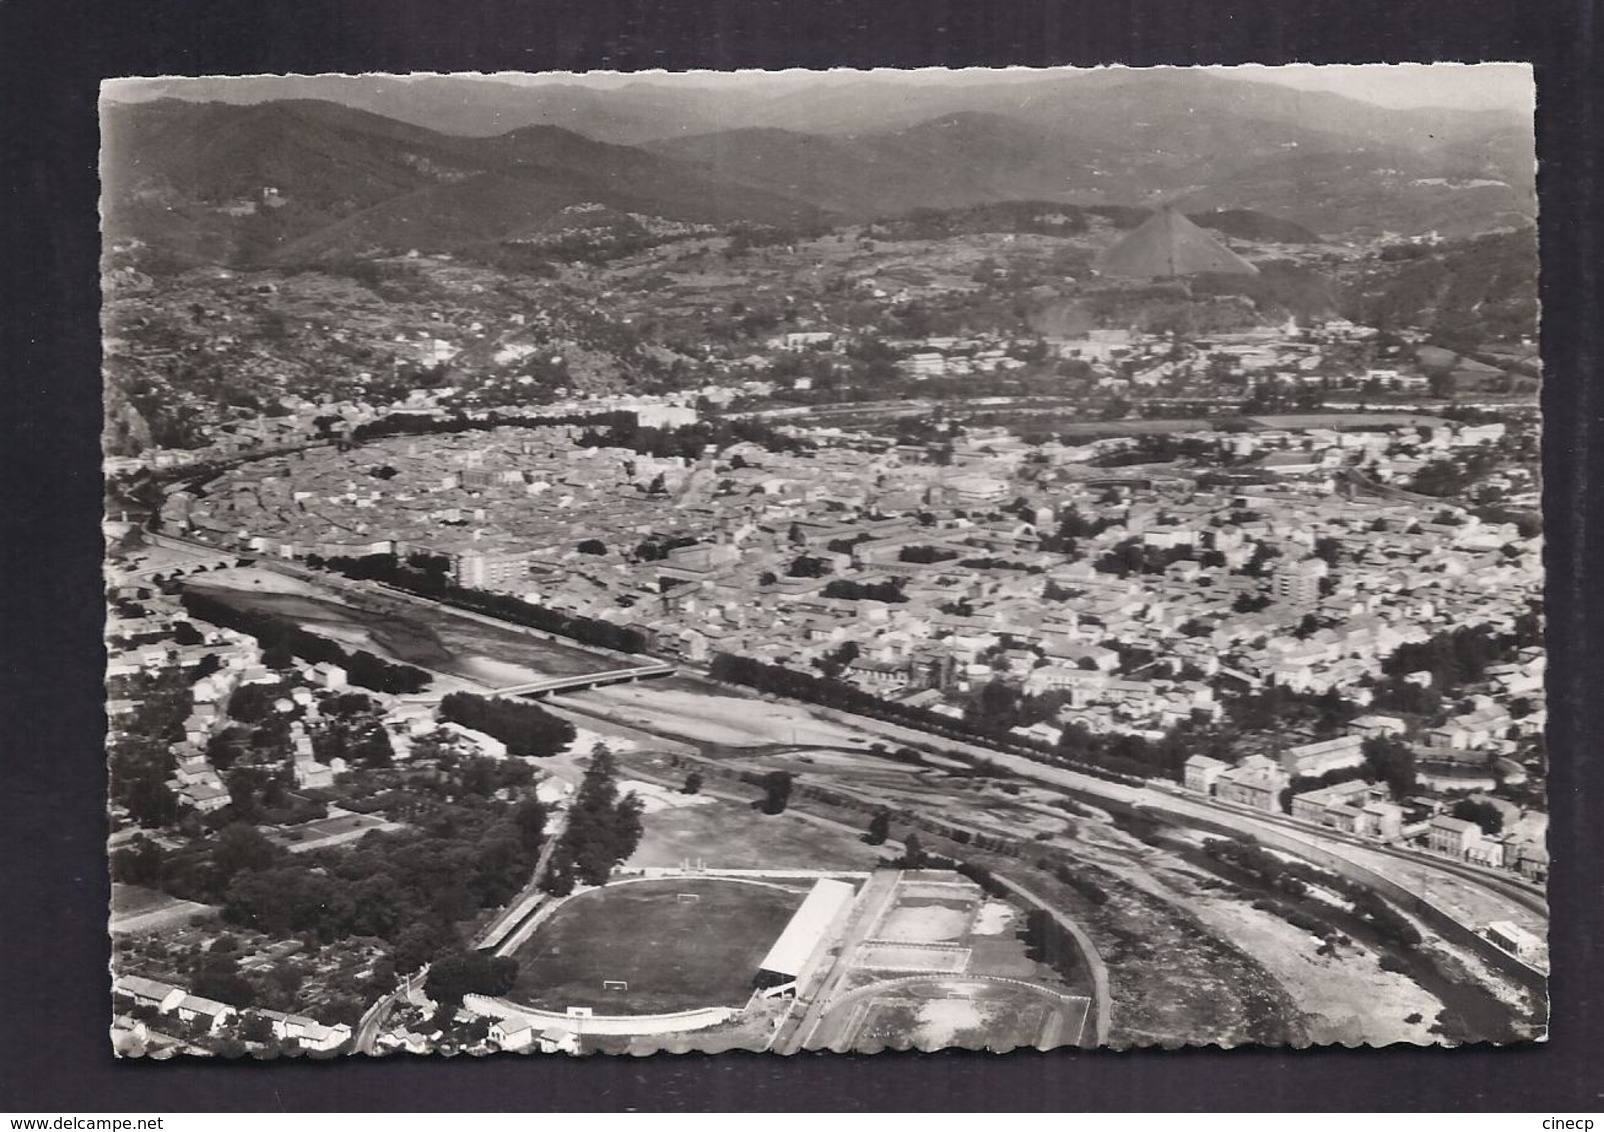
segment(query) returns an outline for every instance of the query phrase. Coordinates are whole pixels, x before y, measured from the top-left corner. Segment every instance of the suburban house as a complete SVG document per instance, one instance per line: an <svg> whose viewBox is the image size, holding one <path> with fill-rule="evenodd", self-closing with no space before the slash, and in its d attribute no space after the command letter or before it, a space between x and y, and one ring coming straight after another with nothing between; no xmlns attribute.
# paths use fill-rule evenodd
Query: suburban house
<svg viewBox="0 0 1604 1132"><path fill-rule="evenodd" d="M1338 769L1360 766L1364 760L1362 749L1363 739L1357 735L1350 735L1294 747L1281 753L1281 767L1289 777L1313 777Z"/></svg>
<svg viewBox="0 0 1604 1132"><path fill-rule="evenodd" d="M202 996L187 994L177 1004L176 1013L183 1022L199 1022L205 1025L208 1032L215 1033L238 1015L237 1010L232 1006Z"/></svg>
<svg viewBox="0 0 1604 1132"><path fill-rule="evenodd" d="M117 977L113 985L114 994L132 1000L133 1005L151 1007L164 1014L172 1012L187 995L181 987L136 975L126 975Z"/></svg>
<svg viewBox="0 0 1604 1132"><path fill-rule="evenodd" d="M1360 716L1350 721L1347 726L1348 733L1363 738L1395 736L1404 734L1407 729L1403 721L1394 717L1374 714Z"/></svg>
<svg viewBox="0 0 1604 1132"><path fill-rule="evenodd" d="M1280 812L1280 793L1288 784L1288 775L1272 760L1260 754L1245 759L1235 767L1218 774L1216 778L1215 795L1222 800L1270 812Z"/></svg>
<svg viewBox="0 0 1604 1132"><path fill-rule="evenodd" d="M1221 773L1229 769L1229 764L1207 756L1195 755L1185 761L1183 784L1187 789L1206 794L1212 794L1217 780Z"/></svg>
<svg viewBox="0 0 1604 1132"><path fill-rule="evenodd" d="M1362 780L1353 780L1295 795L1291 801L1291 812L1293 817L1349 832L1358 832L1362 809L1371 799L1372 786Z"/></svg>
<svg viewBox="0 0 1604 1132"><path fill-rule="evenodd" d="M1505 838L1496 836L1490 837L1484 835L1467 849L1465 858L1471 862L1494 868L1503 868L1510 848Z"/></svg>
<svg viewBox="0 0 1604 1132"><path fill-rule="evenodd" d="M515 1016L507 1018L498 1018L491 1024L488 1034L489 1039L504 1051L538 1050L543 1053L579 1053L578 1034L560 1028L542 1029L536 1027L525 1017Z"/></svg>
<svg viewBox="0 0 1604 1132"><path fill-rule="evenodd" d="M1428 849L1459 859L1466 859L1482 840L1481 827L1474 822L1447 816L1439 816L1432 819L1428 828Z"/></svg>
<svg viewBox="0 0 1604 1132"><path fill-rule="evenodd" d="M503 1051L517 1051L529 1048L536 1040L538 1032L526 1017L516 1016L496 1019L489 1027L487 1038Z"/></svg>
<svg viewBox="0 0 1604 1132"><path fill-rule="evenodd" d="M326 1026L308 1017L288 1014L271 1009L260 1009L255 1012L271 1021L274 1037L284 1041L295 1041L301 1048L311 1051L322 1052L336 1049L351 1038L352 1030L348 1024L342 1023L332 1026Z"/></svg>
<svg viewBox="0 0 1604 1132"><path fill-rule="evenodd" d="M1357 832L1364 836L1387 841L1394 840L1401 836L1404 817L1403 808L1389 801L1374 801L1362 807L1360 826Z"/></svg>

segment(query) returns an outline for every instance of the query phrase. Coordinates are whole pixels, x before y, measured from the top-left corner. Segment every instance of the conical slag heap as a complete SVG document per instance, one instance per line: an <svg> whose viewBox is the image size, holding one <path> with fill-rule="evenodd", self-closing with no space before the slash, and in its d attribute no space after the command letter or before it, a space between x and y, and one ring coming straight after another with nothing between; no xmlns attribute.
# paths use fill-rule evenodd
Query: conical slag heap
<svg viewBox="0 0 1604 1132"><path fill-rule="evenodd" d="M1140 279L1183 276L1202 273L1258 274L1257 268L1236 254L1173 208L1166 205L1112 247L1103 257L1099 267L1103 275Z"/></svg>

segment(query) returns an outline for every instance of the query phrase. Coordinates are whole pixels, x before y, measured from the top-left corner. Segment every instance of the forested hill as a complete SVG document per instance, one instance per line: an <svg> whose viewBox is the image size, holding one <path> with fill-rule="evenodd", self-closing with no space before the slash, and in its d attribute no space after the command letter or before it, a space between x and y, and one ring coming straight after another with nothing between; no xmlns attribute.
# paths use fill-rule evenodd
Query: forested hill
<svg viewBox="0 0 1604 1132"><path fill-rule="evenodd" d="M1355 284L1348 301L1355 319L1380 327L1417 326L1427 330L1438 344L1466 352L1485 342L1535 338L1538 328L1538 256L1535 230L1528 228L1448 243L1440 246L1408 245L1384 250L1379 263Z"/></svg>

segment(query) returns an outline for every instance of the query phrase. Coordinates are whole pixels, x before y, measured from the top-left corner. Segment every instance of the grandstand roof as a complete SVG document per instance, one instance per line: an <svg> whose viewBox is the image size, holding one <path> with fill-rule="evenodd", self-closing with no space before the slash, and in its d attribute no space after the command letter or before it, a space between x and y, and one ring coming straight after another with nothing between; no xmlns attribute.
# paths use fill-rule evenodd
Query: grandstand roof
<svg viewBox="0 0 1604 1132"><path fill-rule="evenodd" d="M843 908L852 900L855 890L851 884L839 880L819 879L767 954L760 967L761 971L796 979L800 974Z"/></svg>
<svg viewBox="0 0 1604 1132"><path fill-rule="evenodd" d="M1258 269L1237 255L1172 207L1164 206L1105 253L1100 265L1102 274L1131 278L1174 277L1201 273L1258 274Z"/></svg>

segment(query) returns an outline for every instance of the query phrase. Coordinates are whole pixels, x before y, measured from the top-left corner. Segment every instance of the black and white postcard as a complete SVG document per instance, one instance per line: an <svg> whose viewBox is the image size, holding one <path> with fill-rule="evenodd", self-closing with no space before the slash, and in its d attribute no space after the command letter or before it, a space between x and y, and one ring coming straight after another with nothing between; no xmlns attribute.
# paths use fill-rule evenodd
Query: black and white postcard
<svg viewBox="0 0 1604 1132"><path fill-rule="evenodd" d="M1533 78L1529 65L1461 65L128 78L101 87L111 1040L119 1055L587 1054L1519 1043L1547 1036L1548 832Z"/></svg>

